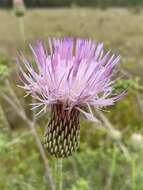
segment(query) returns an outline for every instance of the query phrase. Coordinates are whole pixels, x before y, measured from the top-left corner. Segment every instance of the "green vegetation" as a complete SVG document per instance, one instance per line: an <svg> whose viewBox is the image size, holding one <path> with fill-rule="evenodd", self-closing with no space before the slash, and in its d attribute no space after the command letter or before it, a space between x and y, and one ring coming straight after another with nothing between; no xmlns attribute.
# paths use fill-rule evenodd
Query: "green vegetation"
<svg viewBox="0 0 143 190"><path fill-rule="evenodd" d="M114 6L130 7L133 6L142 6L143 4L143 0L110 0L77 0L44 0L25 0L25 4L29 7L43 7L48 6L52 7L63 6L74 6L72 5L81 6L94 6L104 8ZM12 0L8 1L6 0L1 0L0 5L1 6L8 7L12 6Z"/></svg>
<svg viewBox="0 0 143 190"><path fill-rule="evenodd" d="M30 109L29 102L33 101L29 98L23 98L23 91L16 87L18 79L16 72L17 67L15 61L16 54L18 49L24 49L28 55L27 42L33 42L37 39L41 38L46 41L49 36L77 36L95 39L97 42L101 41L105 42L106 50L110 47L115 49L115 53L120 53L122 56L122 61L118 72L121 72L122 78L119 79L115 87L115 94L121 89L128 89L128 95L120 102L110 108L110 112L97 113L97 117L102 120L102 127L85 120L81 121L81 141L80 148L76 154L72 157L63 161L63 190L143 190L143 133L142 129L143 125L143 95L143 63L143 45L142 40L143 28L142 24L143 16L143 12L136 14L125 9L111 9L103 11L96 9L81 9L74 7L71 9L48 9L27 11L24 21L24 26L25 32L21 35L19 25L19 20L14 15L13 11L0 11L0 21L1 25L0 32L0 189L5 190L51 190L51 183L55 183L49 179L49 165L52 171L53 179L57 177L56 160L49 156L47 152L42 153L39 142L42 138L44 128L48 120L48 115L44 115L35 121L34 114ZM23 40L23 34L25 34L26 41Z"/></svg>

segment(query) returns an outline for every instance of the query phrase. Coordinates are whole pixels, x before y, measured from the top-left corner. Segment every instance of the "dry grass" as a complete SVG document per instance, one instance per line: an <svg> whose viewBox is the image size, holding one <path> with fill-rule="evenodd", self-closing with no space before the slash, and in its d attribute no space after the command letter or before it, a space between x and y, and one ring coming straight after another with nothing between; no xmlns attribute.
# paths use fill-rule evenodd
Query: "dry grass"
<svg viewBox="0 0 143 190"><path fill-rule="evenodd" d="M50 36L75 36L94 39L97 41L103 41L112 48L113 46L117 53L121 53L123 57L127 58L129 63L128 66L136 75L139 71L142 76L143 66L143 24L143 12L136 14L126 9L109 9L105 10L93 9L82 9L76 8L70 9L64 8L62 9L43 9L29 10L24 18L25 26L25 31L27 42L35 41L37 39L46 39ZM10 54L11 56L15 56L17 48L22 47L21 37L19 33L18 20L15 16L12 11L4 11L0 10L0 53L6 54Z"/></svg>

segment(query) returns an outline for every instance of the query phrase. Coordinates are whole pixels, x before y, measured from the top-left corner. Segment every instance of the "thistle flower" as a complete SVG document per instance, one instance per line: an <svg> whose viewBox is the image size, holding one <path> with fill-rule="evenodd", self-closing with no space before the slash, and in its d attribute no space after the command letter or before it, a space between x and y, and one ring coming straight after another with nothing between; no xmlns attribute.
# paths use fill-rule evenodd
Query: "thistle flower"
<svg viewBox="0 0 143 190"><path fill-rule="evenodd" d="M27 95L31 95L36 101L36 103L32 104L32 109L38 108L40 109L39 113L48 111L48 106L50 109L51 117L47 128L44 135L44 144L50 153L56 157L66 157L72 154L79 146L80 131L79 118L80 114L83 114L88 119L94 122L98 121L93 113L93 109L100 109L104 107L112 105L126 94L124 92L119 95L113 95L112 93L114 81L111 80L113 70L120 60L120 56L111 55L110 51L103 53L103 44L101 43L97 45L94 41L79 39L75 40L71 38L56 39L49 39L49 53L46 49L41 41L38 41L34 49L30 44L30 48L33 54L36 65L36 69L21 53L20 60L26 68L24 70L20 63L21 79L23 83L22 87L27 91Z"/></svg>
<svg viewBox="0 0 143 190"><path fill-rule="evenodd" d="M24 1L22 0L13 0L13 4L15 15L18 17L22 17L23 15L24 17L25 11Z"/></svg>

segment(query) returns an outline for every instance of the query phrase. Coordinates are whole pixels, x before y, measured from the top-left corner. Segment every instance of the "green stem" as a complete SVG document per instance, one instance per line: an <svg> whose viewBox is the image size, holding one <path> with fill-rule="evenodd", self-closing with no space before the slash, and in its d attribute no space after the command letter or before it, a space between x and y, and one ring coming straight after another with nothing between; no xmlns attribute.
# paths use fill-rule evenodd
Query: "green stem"
<svg viewBox="0 0 143 190"><path fill-rule="evenodd" d="M55 176L56 178L56 189L58 190L62 190L63 189L62 185L63 187L63 173L62 169L63 171L62 166L63 168L62 158L56 160L56 164L55 168L56 172Z"/></svg>
<svg viewBox="0 0 143 190"><path fill-rule="evenodd" d="M23 17L19 17L18 19L19 23L19 29L22 41L23 41L24 44L25 42L25 38L26 40L25 36L25 32L24 21Z"/></svg>
<svg viewBox="0 0 143 190"><path fill-rule="evenodd" d="M110 175L108 179L107 186L108 188L107 189L111 190L112 189L112 185L114 176L114 174L116 167L117 155L117 151L118 153L116 146L114 146L112 160L110 172Z"/></svg>
<svg viewBox="0 0 143 190"><path fill-rule="evenodd" d="M132 180L132 188L130 189L135 190L136 190L136 171L135 173L136 169L136 163L134 157L131 161L131 167L132 173L131 171L132 175L132 178L131 176Z"/></svg>

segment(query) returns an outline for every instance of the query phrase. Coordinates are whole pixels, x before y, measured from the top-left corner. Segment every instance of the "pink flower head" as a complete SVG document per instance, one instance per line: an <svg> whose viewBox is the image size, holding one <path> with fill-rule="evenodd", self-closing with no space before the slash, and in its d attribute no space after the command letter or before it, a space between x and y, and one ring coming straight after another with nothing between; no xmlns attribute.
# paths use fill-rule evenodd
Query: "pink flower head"
<svg viewBox="0 0 143 190"><path fill-rule="evenodd" d="M24 4L23 0L13 0L13 4L16 5L23 5Z"/></svg>
<svg viewBox="0 0 143 190"><path fill-rule="evenodd" d="M50 153L58 157L68 156L78 147L79 137L79 117L80 113L84 114L90 121L97 121L96 117L93 114L92 108L99 109L112 105L126 94L124 92L118 95L112 95L114 81L111 79L114 69L120 60L120 56L111 55L110 51L103 53L103 43L97 44L90 40L88 40L67 38L59 39L54 38L49 40L49 51L46 50L42 42L38 41L34 49L30 44L30 48L33 54L36 68L21 54L20 59L23 63L24 69L20 65L20 70L22 75L21 77L23 84L21 87L25 89L28 95L30 94L37 101L33 105L32 109L41 108L39 113L47 110L47 106L51 108L51 118L45 136L44 141Z"/></svg>

